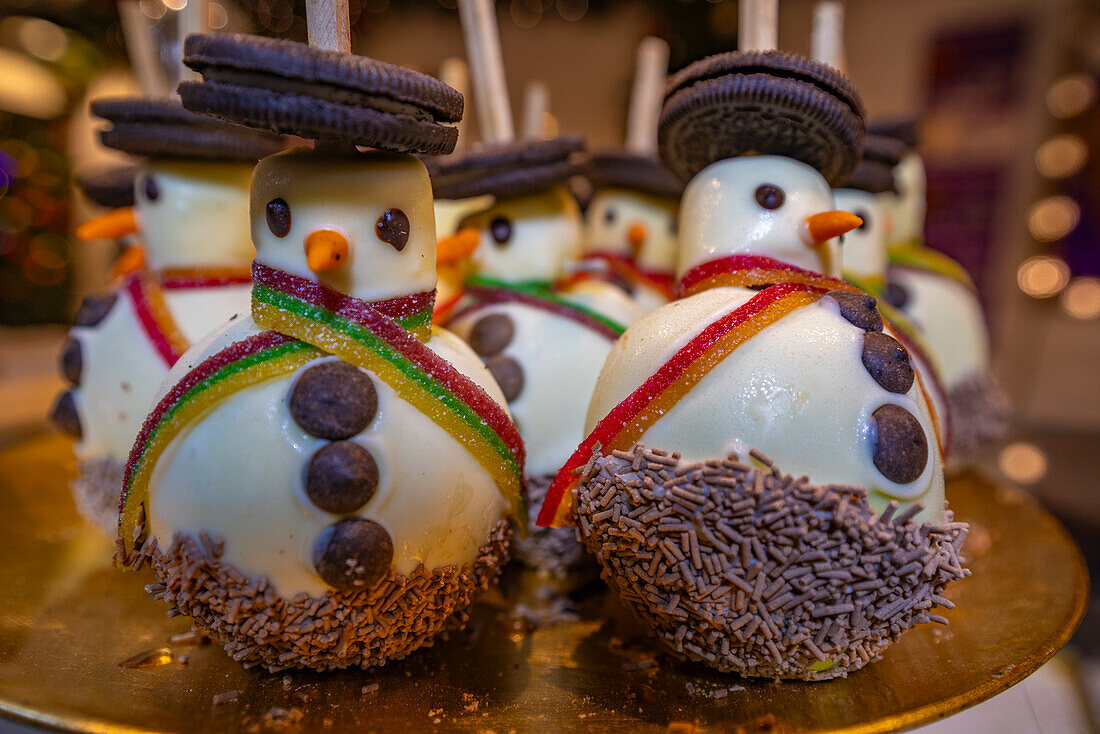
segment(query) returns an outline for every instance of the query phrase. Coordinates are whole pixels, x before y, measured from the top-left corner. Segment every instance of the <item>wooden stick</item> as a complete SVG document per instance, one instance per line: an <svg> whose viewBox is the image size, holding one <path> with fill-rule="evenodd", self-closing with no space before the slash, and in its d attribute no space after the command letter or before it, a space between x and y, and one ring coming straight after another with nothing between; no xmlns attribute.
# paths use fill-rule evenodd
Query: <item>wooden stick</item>
<svg viewBox="0 0 1100 734"><path fill-rule="evenodd" d="M308 39L310 46L320 49L349 53L351 50L349 0L306 0Z"/></svg>
<svg viewBox="0 0 1100 734"><path fill-rule="evenodd" d="M179 38L181 45L181 54L183 41L190 35L195 34L207 33L210 29L209 14L209 0L189 0L178 13ZM177 61L180 65L179 81L190 80L201 80L201 75L182 64L182 58Z"/></svg>
<svg viewBox="0 0 1100 734"><path fill-rule="evenodd" d="M627 149L640 155L657 156L657 127L662 105L669 60L669 45L664 40L651 36L643 39L637 49L635 74L629 107L626 140Z"/></svg>
<svg viewBox="0 0 1100 734"><path fill-rule="evenodd" d="M482 140L486 143L502 143L515 139L515 132L505 78L498 30L493 0L459 0L458 6L466 44L467 58L470 68Z"/></svg>
<svg viewBox="0 0 1100 734"><path fill-rule="evenodd" d="M743 51L766 50L773 50L778 48L778 0L739 0L739 50Z"/></svg>
<svg viewBox="0 0 1100 734"><path fill-rule="evenodd" d="M848 71L844 39L844 4L839 0L820 0L814 7L811 42L811 54L814 59L830 65L844 72Z"/></svg>
<svg viewBox="0 0 1100 734"><path fill-rule="evenodd" d="M545 118L549 108L550 92L548 86L540 80L532 80L524 87L524 103L522 121L522 138L530 140L540 140L544 138Z"/></svg>
<svg viewBox="0 0 1100 734"><path fill-rule="evenodd" d="M159 56L155 47L151 28L145 15L141 10L138 0L120 0L118 9L126 46L132 69L143 96L158 98L170 96L170 85L160 64Z"/></svg>
<svg viewBox="0 0 1100 734"><path fill-rule="evenodd" d="M462 94L464 98L464 113L462 119L455 125L459 134L457 146L461 146L469 142L467 138L467 121L470 116L471 104L469 84L469 69L464 59L457 57L448 57L442 61L439 72L440 80Z"/></svg>

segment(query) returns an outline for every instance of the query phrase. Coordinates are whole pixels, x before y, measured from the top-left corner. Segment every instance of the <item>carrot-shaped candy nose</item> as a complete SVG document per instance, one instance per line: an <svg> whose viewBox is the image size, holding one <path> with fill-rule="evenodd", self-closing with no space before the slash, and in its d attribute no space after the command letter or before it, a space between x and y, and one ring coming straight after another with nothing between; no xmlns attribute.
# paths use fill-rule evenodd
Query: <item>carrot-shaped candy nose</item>
<svg viewBox="0 0 1100 734"><path fill-rule="evenodd" d="M469 226L458 230L455 234L440 239L437 243L437 265L447 265L455 263L474 254L480 243L480 235L477 229Z"/></svg>
<svg viewBox="0 0 1100 734"><path fill-rule="evenodd" d="M637 252L645 242L648 233L646 227L643 223L635 222L630 225L627 231L627 237L628 243L633 250Z"/></svg>
<svg viewBox="0 0 1100 734"><path fill-rule="evenodd" d="M809 216L805 221L806 225L804 235L804 239L808 238L808 244L815 247L829 240L844 234L862 225L863 221L860 217L845 211L828 211Z"/></svg>
<svg viewBox="0 0 1100 734"><path fill-rule="evenodd" d="M349 245L345 236L333 230L322 229L311 232L307 237L304 244L308 267L313 271L318 273L332 270L340 266L347 260L349 252Z"/></svg>
<svg viewBox="0 0 1100 734"><path fill-rule="evenodd" d="M133 207L123 207L111 211L85 222L77 228L75 233L77 238L82 241L89 241L101 239L119 239L137 231L137 224Z"/></svg>
<svg viewBox="0 0 1100 734"><path fill-rule="evenodd" d="M138 245L134 245L127 248L113 264L110 271L111 278L116 279L137 271L144 269L146 264L145 252L144 248Z"/></svg>

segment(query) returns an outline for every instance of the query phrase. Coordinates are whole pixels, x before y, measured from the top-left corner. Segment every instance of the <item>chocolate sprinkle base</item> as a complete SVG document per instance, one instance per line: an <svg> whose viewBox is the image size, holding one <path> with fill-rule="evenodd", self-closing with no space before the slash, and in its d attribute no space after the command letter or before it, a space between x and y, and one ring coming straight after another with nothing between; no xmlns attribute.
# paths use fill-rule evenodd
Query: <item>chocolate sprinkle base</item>
<svg viewBox="0 0 1100 734"><path fill-rule="evenodd" d="M640 443L630 452L616 451L606 458L596 454L583 471L574 497L580 536L601 565L604 578L673 654L723 671L758 677L822 680L842 677L870 662L912 625L928 622L948 623L934 608L954 606L941 595L947 582L970 575L959 554L969 526L948 520L942 527L913 522L919 504L897 515L894 502L880 517L871 510L862 487L810 485L807 479L784 475L762 454L751 452L755 467L740 462L737 457L682 465L679 454L646 449Z"/></svg>
<svg viewBox="0 0 1100 734"><path fill-rule="evenodd" d="M1007 433L1010 405L1003 387L991 373L985 372L969 376L951 388L948 393L952 424L950 448L948 454L950 468L953 470L973 464L984 451L1004 439Z"/></svg>
<svg viewBox="0 0 1100 734"><path fill-rule="evenodd" d="M125 464L108 457L96 459L82 460L78 462L78 476L71 482L70 487L77 510L84 519L109 536L113 536L117 533L119 499Z"/></svg>
<svg viewBox="0 0 1100 734"><path fill-rule="evenodd" d="M169 616L187 615L223 645L230 656L248 668L261 665L274 672L291 667L309 668L320 671L357 666L367 668L403 658L419 648L432 645L439 632L463 628L473 596L493 583L507 560L511 529L504 519L493 527L473 566L446 566L429 571L421 564L409 576L399 576L392 571L373 588L348 592L330 590L318 598L302 593L292 598L281 597L266 579L251 579L221 559L224 543L206 536L177 535L167 551L158 548L156 538L147 539L123 564L136 570L148 562L154 570L155 582L145 587L153 598L170 604Z"/></svg>
<svg viewBox="0 0 1100 734"><path fill-rule="evenodd" d="M526 483L526 493L530 532L526 538L516 537L513 541L512 548L513 556L526 565L537 570L547 571L557 576L566 576L569 570L582 564L588 558L574 528L539 528L535 523L545 495L554 478L555 474L548 474L535 477L528 477Z"/></svg>

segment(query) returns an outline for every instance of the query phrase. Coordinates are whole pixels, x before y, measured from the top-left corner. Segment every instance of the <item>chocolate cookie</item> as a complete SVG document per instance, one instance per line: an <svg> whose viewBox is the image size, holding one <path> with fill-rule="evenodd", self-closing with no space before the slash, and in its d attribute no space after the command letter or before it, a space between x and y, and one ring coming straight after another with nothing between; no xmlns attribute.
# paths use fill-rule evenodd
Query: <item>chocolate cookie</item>
<svg viewBox="0 0 1100 734"><path fill-rule="evenodd" d="M849 177L859 161L864 132L863 107L858 94L846 77L834 68L795 54L772 51L764 52L734 52L708 57L685 68L670 78L658 128L660 155L666 166L686 182L711 163L745 154L776 154L796 159L815 167L834 186Z"/></svg>
<svg viewBox="0 0 1100 734"><path fill-rule="evenodd" d="M112 127L99 133L105 146L143 157L254 161L283 149L287 142L282 138L268 133L228 124L188 111L176 103L165 100L137 98L109 98L92 101L91 113L112 123Z"/></svg>
<svg viewBox="0 0 1100 734"><path fill-rule="evenodd" d="M623 150L607 150L594 153L585 163L585 173L596 190L604 188L621 188L639 192L660 198L679 199L683 189L683 183L660 163L657 159Z"/></svg>
<svg viewBox="0 0 1100 734"><path fill-rule="evenodd" d="M868 133L894 139L904 145L906 152L915 149L919 143L919 121L917 117L912 115L899 115L890 117L877 119L868 123L867 128Z"/></svg>
<svg viewBox="0 0 1100 734"><path fill-rule="evenodd" d="M581 172L581 165L575 155L584 149L584 138L577 135L568 135L542 141L516 141L492 145L476 144L459 154L443 157L427 157L423 159L431 177L435 198L458 199L489 194L501 198L522 196L539 192L567 182L571 177Z"/></svg>
<svg viewBox="0 0 1100 734"><path fill-rule="evenodd" d="M98 206L110 209L134 205L134 182L137 176L139 167L135 165L119 165L117 166L100 166L83 169L75 174L74 179L76 185L87 199Z"/></svg>
<svg viewBox="0 0 1100 734"><path fill-rule="evenodd" d="M178 89L185 108L248 126L312 138L334 140L393 151L438 154L451 152L457 141L457 130L452 124L462 118L463 99L460 93L432 77L366 57L312 48L302 43L238 34L206 34L189 36L184 47L184 63L202 74L204 82L183 82Z"/></svg>

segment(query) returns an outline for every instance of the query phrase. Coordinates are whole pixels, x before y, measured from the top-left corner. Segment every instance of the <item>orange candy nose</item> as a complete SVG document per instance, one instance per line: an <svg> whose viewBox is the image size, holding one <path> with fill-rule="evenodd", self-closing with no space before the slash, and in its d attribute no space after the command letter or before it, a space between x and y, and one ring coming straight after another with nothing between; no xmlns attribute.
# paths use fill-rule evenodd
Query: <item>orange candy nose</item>
<svg viewBox="0 0 1100 734"><path fill-rule="evenodd" d="M437 264L444 265L452 264L473 254L476 250L480 243L480 236L477 229L470 227L466 227L451 235L437 241Z"/></svg>
<svg viewBox="0 0 1100 734"><path fill-rule="evenodd" d="M859 217L846 211L830 211L812 215L806 219L806 223L811 242L817 245L844 234L862 225L864 221Z"/></svg>
<svg viewBox="0 0 1100 734"><path fill-rule="evenodd" d="M323 229L311 232L306 238L304 247L306 254L308 267L315 272L323 272L332 270L340 266L347 260L349 252L349 245L345 236L338 232L331 230Z"/></svg>
<svg viewBox="0 0 1100 734"><path fill-rule="evenodd" d="M89 241L101 239L116 239L137 232L137 223L132 207L123 207L106 213L90 220L77 227L75 234L80 241Z"/></svg>
<svg viewBox="0 0 1100 734"><path fill-rule="evenodd" d="M635 222L631 224L627 232L627 239L630 246L636 250L643 245L647 236L647 229L644 224Z"/></svg>

